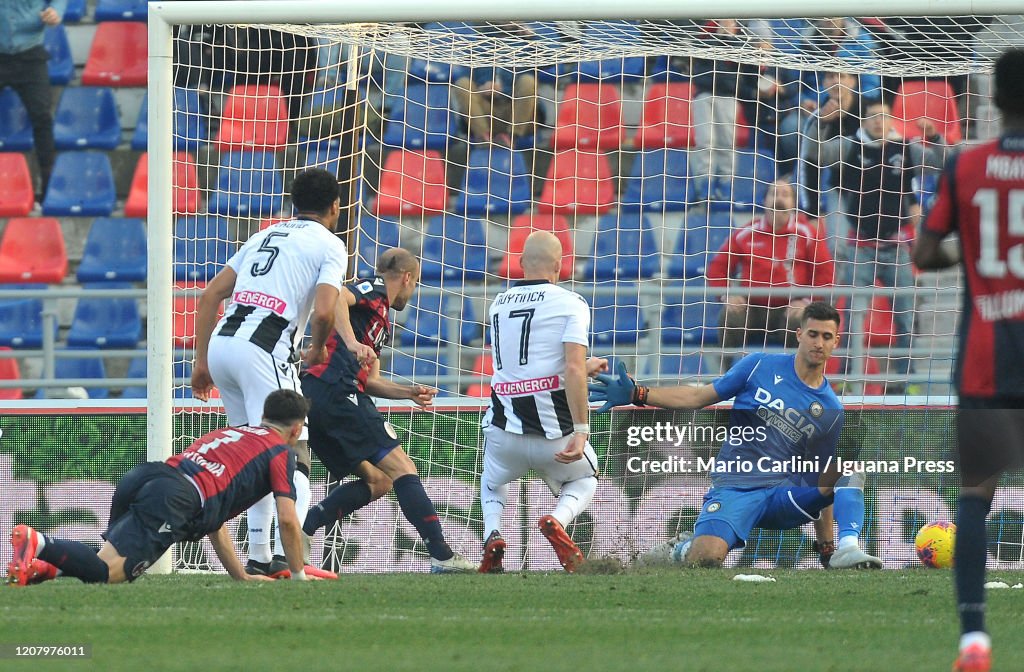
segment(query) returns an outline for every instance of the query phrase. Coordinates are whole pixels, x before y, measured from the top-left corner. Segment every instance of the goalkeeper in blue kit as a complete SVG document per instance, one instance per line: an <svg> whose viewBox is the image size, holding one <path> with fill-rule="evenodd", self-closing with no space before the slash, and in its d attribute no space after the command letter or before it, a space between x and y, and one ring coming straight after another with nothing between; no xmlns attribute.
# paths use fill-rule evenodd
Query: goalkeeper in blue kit
<svg viewBox="0 0 1024 672"><path fill-rule="evenodd" d="M604 403L598 413L629 404L670 409L697 409L733 398L729 432L711 470L712 487L706 494L690 540L681 536L648 552L694 566L720 567L730 550L744 547L752 528L791 529L813 521L816 534L816 549L825 568L882 568L881 560L864 552L858 543L864 517L863 474L841 476L836 467L836 451L844 420L844 409L824 376L825 364L839 341L839 313L828 303L816 302L806 306L796 333L798 345L795 354L750 354L709 385L650 388L637 385L621 363L617 375L602 375L590 387L590 401ZM839 535L838 547L833 536L833 504Z"/></svg>

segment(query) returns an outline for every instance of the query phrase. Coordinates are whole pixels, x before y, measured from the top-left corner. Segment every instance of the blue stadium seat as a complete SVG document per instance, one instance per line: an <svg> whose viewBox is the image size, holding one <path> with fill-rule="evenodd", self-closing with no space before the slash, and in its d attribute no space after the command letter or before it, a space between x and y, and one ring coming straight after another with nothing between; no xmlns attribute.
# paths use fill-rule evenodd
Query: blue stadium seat
<svg viewBox="0 0 1024 672"><path fill-rule="evenodd" d="M44 47L49 55L48 64L48 71L50 83L56 86L63 86L68 84L74 76L75 68L69 42L63 25L59 24L55 26L48 26L44 33Z"/></svg>
<svg viewBox="0 0 1024 672"><path fill-rule="evenodd" d="M99 151L63 152L57 156L55 165L42 206L44 216L110 216L116 203L116 193L112 169L107 153Z"/></svg>
<svg viewBox="0 0 1024 672"><path fill-rule="evenodd" d="M657 212L682 211L696 202L707 199L706 182L691 178L688 174L688 155L686 149L676 148L643 151L634 159L631 175L625 179L626 184L622 200L622 209ZM703 183L704 189L699 189Z"/></svg>
<svg viewBox="0 0 1024 672"><path fill-rule="evenodd" d="M532 200L531 177L521 152L493 144L477 145L471 150L462 188L457 194L451 207L451 211L467 215L490 215L507 216L519 214L529 209Z"/></svg>
<svg viewBox="0 0 1024 672"><path fill-rule="evenodd" d="M134 131L130 143L132 149L138 151L146 151L148 147L148 91L144 96L141 104Z"/></svg>
<svg viewBox="0 0 1024 672"><path fill-rule="evenodd" d="M434 217L428 221L423 241L421 274L424 280L439 280L444 279L460 281L483 280L486 268L487 252L485 229L482 221L447 214Z"/></svg>
<svg viewBox="0 0 1024 672"><path fill-rule="evenodd" d="M211 195L207 208L209 212L232 217L263 217L272 216L280 210L283 204L284 188L283 178L278 170L275 155L271 152L235 152L224 155L217 180L216 190Z"/></svg>
<svg viewBox="0 0 1024 672"><path fill-rule="evenodd" d="M180 218L176 223L175 234L175 246L174 273L175 281L207 282L212 279L226 262L233 250L230 240L227 220L213 215L205 214Z"/></svg>
<svg viewBox="0 0 1024 672"><path fill-rule="evenodd" d="M651 228L645 216L635 213L624 212L620 215L614 212L602 216L599 221L591 256L584 265L583 278L587 281L614 280L635 280L652 277L660 271L660 258Z"/></svg>
<svg viewBox="0 0 1024 672"><path fill-rule="evenodd" d="M709 358L699 353L693 354L662 354L657 357L658 365L657 373L663 377L678 377L694 375L704 375L711 372Z"/></svg>
<svg viewBox="0 0 1024 672"><path fill-rule="evenodd" d="M208 125L209 107L205 100L197 89L175 88L173 101L174 117L174 151L187 151L195 154L199 147L209 142L209 130ZM144 111L148 115L148 99L144 103L144 110L140 111L139 126L145 126L148 133L148 119L142 115ZM133 148L139 149L137 140L133 136ZM140 134L137 128L136 135Z"/></svg>
<svg viewBox="0 0 1024 672"><path fill-rule="evenodd" d="M436 382L429 380L438 376L447 374L447 367L446 358L435 349L427 348L410 353L395 349L391 350L390 356L386 356L386 364L382 366L383 369L403 378L411 379L418 383L432 386Z"/></svg>
<svg viewBox="0 0 1024 672"><path fill-rule="evenodd" d="M184 351L176 350L173 355L173 372L175 388L173 394L174 399L192 399L193 397L190 382L193 367L191 357L186 357ZM184 386L179 388L179 381Z"/></svg>
<svg viewBox="0 0 1024 672"><path fill-rule="evenodd" d="M70 329L67 336L68 345L74 347L121 348L134 348L138 343L142 335L142 324L136 300L131 298L85 298L78 299ZM130 284L121 283L85 284L86 289L114 288L131 288Z"/></svg>
<svg viewBox="0 0 1024 672"><path fill-rule="evenodd" d="M398 341L401 345L421 348L435 346L441 340L448 341L448 333L449 317L442 312L442 296L438 293L426 294L420 290L410 301L402 317L402 328L398 330L399 337Z"/></svg>
<svg viewBox="0 0 1024 672"><path fill-rule="evenodd" d="M86 13L86 0L68 0L65 12L62 18L64 23L75 23L81 21Z"/></svg>
<svg viewBox="0 0 1024 672"><path fill-rule="evenodd" d="M148 13L148 0L98 0L95 11L95 22L108 21L147 21Z"/></svg>
<svg viewBox="0 0 1024 672"><path fill-rule="evenodd" d="M91 226L84 247L83 256L77 271L78 282L128 281L130 282L145 281L147 272L147 242L144 222L140 219L124 219L96 218Z"/></svg>
<svg viewBox="0 0 1024 672"><path fill-rule="evenodd" d="M470 68L463 66L453 65L439 61L430 61L418 58L411 58L408 63L407 74L409 80L415 82L452 83L462 77L470 77Z"/></svg>
<svg viewBox="0 0 1024 672"><path fill-rule="evenodd" d="M1 88L0 93L0 151L4 152L25 151L31 151L34 146L34 141L32 127L28 117L27 111L16 93L11 88Z"/></svg>
<svg viewBox="0 0 1024 672"><path fill-rule="evenodd" d="M399 246L400 242L400 230L397 219L377 218L363 212L360 219L360 228L356 266L357 276L362 277L373 277L376 258L387 249Z"/></svg>
<svg viewBox="0 0 1024 672"><path fill-rule="evenodd" d="M639 306L639 296L637 286L632 283L615 284L615 293L605 293L595 292L591 294L592 321L591 328L593 336L592 343L595 348L637 344L644 326ZM612 285L604 284L599 287L611 287Z"/></svg>
<svg viewBox="0 0 1024 672"><path fill-rule="evenodd" d="M94 149L115 149L121 140L121 125L113 91L106 87L70 87L63 90L54 118L54 139L57 150Z"/></svg>
<svg viewBox="0 0 1024 672"><path fill-rule="evenodd" d="M147 361L146 357L136 357L131 360L125 378L147 379ZM141 399L146 398L147 394L147 389L144 381L141 386L126 387L123 391L122 398Z"/></svg>
<svg viewBox="0 0 1024 672"><path fill-rule="evenodd" d="M339 173L339 169L341 156L340 144L319 144L311 143L306 145L306 150L304 162L305 169L315 168L322 169L336 175Z"/></svg>
<svg viewBox="0 0 1024 672"><path fill-rule="evenodd" d="M433 84L412 84L407 87L404 97L389 97L387 118L382 139L382 144L395 147L403 147L409 149L443 149L447 146L449 139L457 135L456 113L451 109L448 85L435 83Z"/></svg>
<svg viewBox="0 0 1024 672"><path fill-rule="evenodd" d="M702 277L683 281L683 288L696 288L700 290L699 296L682 294L678 300L672 299L666 295L660 331L662 343L668 345L713 345L718 343L718 330L722 306L714 294L708 295Z"/></svg>
<svg viewBox="0 0 1024 672"><path fill-rule="evenodd" d="M57 358L55 362L55 378L59 380L64 379L103 379L107 378L104 361L100 356L93 358ZM109 397L109 388L98 387L100 388L85 388L90 399L105 399ZM40 398L46 398L46 389L40 389L36 396ZM89 349L87 348L68 348L72 349Z"/></svg>
<svg viewBox="0 0 1024 672"><path fill-rule="evenodd" d="M42 348L43 332L43 322L42 318L43 304L42 300L37 298L26 298L24 299L6 299L0 300L0 345L18 348ZM20 285L0 285L1 289L41 289L46 288L46 284L24 284ZM56 337L56 327L53 333Z"/></svg>
<svg viewBox="0 0 1024 672"><path fill-rule="evenodd" d="M688 212L685 221L685 228L678 233L675 244L675 248L668 261L665 271L666 277L677 278L690 278L703 276L707 264L709 260L708 255L717 251L731 233L731 214L726 211L713 211L709 213L694 210Z"/></svg>
<svg viewBox="0 0 1024 672"><path fill-rule="evenodd" d="M761 208L769 185L776 177L776 169L773 155L766 151L749 151L736 150L734 176L715 175L711 180L709 208L716 209L732 210L736 208Z"/></svg>

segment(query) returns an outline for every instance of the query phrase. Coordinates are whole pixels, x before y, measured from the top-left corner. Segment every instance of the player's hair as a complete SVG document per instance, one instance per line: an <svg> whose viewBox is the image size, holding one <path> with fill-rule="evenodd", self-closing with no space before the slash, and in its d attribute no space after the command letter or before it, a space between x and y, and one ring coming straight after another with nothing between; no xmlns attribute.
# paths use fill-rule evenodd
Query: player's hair
<svg viewBox="0 0 1024 672"><path fill-rule="evenodd" d="M805 326L808 321L812 319L822 321L834 321L838 329L841 323L840 318L840 314L836 308L827 302L817 301L811 303L804 308L801 318L801 326Z"/></svg>
<svg viewBox="0 0 1024 672"><path fill-rule="evenodd" d="M277 425L287 427L305 419L311 405L300 393L287 389L279 389L268 395L264 404L263 419Z"/></svg>
<svg viewBox="0 0 1024 672"><path fill-rule="evenodd" d="M291 199L296 212L323 214L328 212L339 197L339 186L336 176L322 169L309 169L298 174L292 184Z"/></svg>
<svg viewBox="0 0 1024 672"><path fill-rule="evenodd" d="M399 274L408 272L415 273L418 267L419 263L416 257L410 252L404 248L396 247L387 250L377 258L375 270L378 275L382 276L388 274Z"/></svg>
<svg viewBox="0 0 1024 672"><path fill-rule="evenodd" d="M1018 48L1012 48L1004 52L995 63L994 76L994 103L1003 112L1017 116L1024 117L1024 49Z"/></svg>

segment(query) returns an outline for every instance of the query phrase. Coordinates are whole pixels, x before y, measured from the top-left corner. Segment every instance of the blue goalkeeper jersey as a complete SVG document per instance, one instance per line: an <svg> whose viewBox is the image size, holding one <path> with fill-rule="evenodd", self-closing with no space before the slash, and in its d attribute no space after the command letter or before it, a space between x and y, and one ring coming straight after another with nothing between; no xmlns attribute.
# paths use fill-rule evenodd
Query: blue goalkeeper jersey
<svg viewBox="0 0 1024 672"><path fill-rule="evenodd" d="M724 400L734 398L728 434L711 471L712 484L717 487L768 487L785 483L817 485L819 473L826 468L829 458L834 461L844 418L843 407L826 379L818 388L811 388L798 377L795 367L795 355L754 353L745 357L712 383L719 397Z"/></svg>

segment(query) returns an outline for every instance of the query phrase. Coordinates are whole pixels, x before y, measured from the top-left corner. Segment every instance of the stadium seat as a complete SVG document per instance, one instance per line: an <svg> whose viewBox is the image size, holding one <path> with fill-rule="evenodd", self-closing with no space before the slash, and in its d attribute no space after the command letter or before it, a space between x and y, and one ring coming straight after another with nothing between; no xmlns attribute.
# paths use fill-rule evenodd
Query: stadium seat
<svg viewBox="0 0 1024 672"><path fill-rule="evenodd" d="M695 354L661 354L656 358L658 363L657 374L667 378L673 378L698 375L705 375L711 372L709 357L697 353Z"/></svg>
<svg viewBox="0 0 1024 672"><path fill-rule="evenodd" d="M50 83L56 86L66 86L74 76L75 68L69 42L63 25L59 24L55 26L48 26L44 32L44 47L49 55L48 64L48 71Z"/></svg>
<svg viewBox="0 0 1024 672"><path fill-rule="evenodd" d="M146 23L132 23L109 22L98 24L82 76L82 85L89 86L143 87L147 82L147 50L148 36Z"/></svg>
<svg viewBox="0 0 1024 672"><path fill-rule="evenodd" d="M85 242L83 256L77 271L77 278L80 283L109 281L140 282L146 280L147 270L147 242L145 226L141 219L121 219L97 218L93 222Z"/></svg>
<svg viewBox="0 0 1024 672"><path fill-rule="evenodd" d="M56 284L62 282L68 271L68 260L63 233L60 224L56 219L46 218L14 218L9 220L0 241L0 283L43 283Z"/></svg>
<svg viewBox="0 0 1024 672"><path fill-rule="evenodd" d="M36 298L17 298L15 299L0 299L0 345L18 348L42 348L43 334L43 300ZM12 285L0 286L3 290L22 289L42 289L46 286L38 283L29 285ZM54 323L54 337L57 333L57 325Z"/></svg>
<svg viewBox="0 0 1024 672"><path fill-rule="evenodd" d="M180 218L176 223L174 243L175 244L174 273L175 281L206 282L212 279L225 263L233 250L233 246L230 240L227 220L210 214L202 214Z"/></svg>
<svg viewBox="0 0 1024 672"><path fill-rule="evenodd" d="M146 357L136 357L131 360L125 376L127 378L140 379L144 381L147 377L147 361ZM144 399L147 395L147 389L145 383L141 384L143 385L127 387L122 392L121 398L132 399Z"/></svg>
<svg viewBox="0 0 1024 672"><path fill-rule="evenodd" d="M685 231L681 231L678 235L674 252L666 268L666 276L676 278L694 278L703 277L709 260L720 248L732 233L731 218L728 212L711 212L707 218L697 214L687 218Z"/></svg>
<svg viewBox="0 0 1024 672"><path fill-rule="evenodd" d="M216 191L211 194L207 207L208 212L234 217L263 217L275 214L281 209L283 203L284 187L283 178L278 170L275 155L270 152L235 152L224 155L217 180Z"/></svg>
<svg viewBox="0 0 1024 672"><path fill-rule="evenodd" d="M68 345L74 347L121 348L135 348L142 336L142 323L137 302L134 298L93 298L83 297L78 300L70 329L67 336ZM87 284L84 289L97 289L106 288L113 289L130 288L132 285L121 283L106 283L104 284Z"/></svg>
<svg viewBox="0 0 1024 672"><path fill-rule="evenodd" d="M692 147L694 142L691 107L693 92L689 82L665 82L651 85L647 93L642 111L641 122L634 140L635 146L640 149L679 148Z"/></svg>
<svg viewBox="0 0 1024 672"><path fill-rule="evenodd" d="M66 152L58 155L42 206L43 214L49 216L110 216L116 204L116 193L112 169L107 153L91 150L79 152Z"/></svg>
<svg viewBox="0 0 1024 672"><path fill-rule="evenodd" d="M439 61L431 61L419 58L412 58L408 60L407 71L409 80L418 83L451 83L464 76L470 76L470 69L464 66L453 65Z"/></svg>
<svg viewBox="0 0 1024 672"><path fill-rule="evenodd" d="M762 208L769 184L776 178L776 169L774 159L770 152L763 151L750 151L736 150L733 176L717 175L711 178L709 208L732 211L738 208Z"/></svg>
<svg viewBox="0 0 1024 672"><path fill-rule="evenodd" d="M604 280L635 281L652 277L660 271L660 257L650 224L645 217L637 213L613 213L600 217L593 245L591 257L584 266L582 276L585 282L593 282Z"/></svg>
<svg viewBox="0 0 1024 672"><path fill-rule="evenodd" d="M637 286L631 283L614 284L615 292L593 292L591 296L593 348L636 344L644 327L639 305L639 292ZM613 286L605 284L598 287L604 288Z"/></svg>
<svg viewBox="0 0 1024 672"><path fill-rule="evenodd" d="M175 88L173 101L173 132L174 150L179 151L187 151L195 155L201 145L208 141L207 123L209 114L207 105L200 96L200 91L193 89ZM131 149L144 152L148 146L148 93L143 99L131 141Z"/></svg>
<svg viewBox="0 0 1024 672"><path fill-rule="evenodd" d="M368 209L377 216L396 215L418 215L426 213L441 213L445 208L447 195L445 163L436 150L395 150L387 155L380 175L378 195L369 202Z"/></svg>
<svg viewBox="0 0 1024 672"><path fill-rule="evenodd" d="M147 21L148 13L148 0L98 0L95 11L95 22L110 21Z"/></svg>
<svg viewBox="0 0 1024 672"><path fill-rule="evenodd" d="M146 151L148 147L148 92L143 98L130 143L131 149L138 151Z"/></svg>
<svg viewBox="0 0 1024 672"><path fill-rule="evenodd" d="M61 380L70 379L107 379L104 361L101 356L85 358L72 358L60 357L55 360L55 379ZM90 399L105 399L109 397L109 389L102 387L85 388ZM47 397L47 388L41 388L35 397L42 399ZM68 348L72 349L87 349L85 348ZM98 356L100 351L96 351Z"/></svg>
<svg viewBox="0 0 1024 672"><path fill-rule="evenodd" d="M289 127L289 116L287 103L276 85L239 85L232 89L224 105L219 133L215 141L220 151L247 150L278 150L288 143Z"/></svg>
<svg viewBox="0 0 1024 672"><path fill-rule="evenodd" d="M388 110L381 143L386 146L418 150L427 149L445 149L449 139L458 135L456 114L451 108L449 87L445 84L433 83L431 84L409 84L403 96L389 96L387 102Z"/></svg>
<svg viewBox="0 0 1024 672"><path fill-rule="evenodd" d="M310 143L306 145L304 164L305 169L317 168L325 170L335 175L339 173L341 157L341 150L339 145L335 144L323 144Z"/></svg>
<svg viewBox="0 0 1024 672"><path fill-rule="evenodd" d="M186 152L175 152L173 160L173 187L172 196L173 210L175 214L194 214L200 210L201 191L199 187L197 167L190 154ZM148 210L148 153L143 153L139 159L125 207L125 216L146 218Z"/></svg>
<svg viewBox="0 0 1024 672"><path fill-rule="evenodd" d="M662 315L660 335L662 343L666 345L716 345L718 341L718 329L721 316L722 305L715 296L708 296L703 277L683 281L681 288L693 290L694 294L681 293L677 299L666 296Z"/></svg>
<svg viewBox="0 0 1024 672"><path fill-rule="evenodd" d="M512 279L523 279L523 272L519 261L527 237L535 230L550 231L557 236L562 244L563 255L559 279L569 280L574 275L574 248L572 235L568 228L567 220L562 215L534 215L524 214L515 218L510 226L508 244L498 273L500 277Z"/></svg>
<svg viewBox="0 0 1024 672"><path fill-rule="evenodd" d="M198 310L198 298L205 287L205 283L198 283L178 282L173 289L185 292L184 294L176 295L172 298L173 310L173 340L175 348L192 349L196 332L196 325L195 321ZM222 302L218 307L218 319L223 315L224 306Z"/></svg>
<svg viewBox="0 0 1024 672"><path fill-rule="evenodd" d="M958 111L953 90L948 82L935 80L904 81L900 86L894 101L892 111L896 129L903 137L909 140L922 138L922 131L919 125L920 119L928 119L935 127L937 132L943 136L947 144L954 145L963 141L963 135Z"/></svg>
<svg viewBox="0 0 1024 672"><path fill-rule="evenodd" d="M865 317L863 327L865 334L865 346L886 348L893 347L896 343L896 334L891 301L885 296L875 296Z"/></svg>
<svg viewBox="0 0 1024 672"><path fill-rule="evenodd" d="M483 221L447 214L429 219L423 239L421 275L424 280L454 279L464 281L484 279L487 255L485 227Z"/></svg>
<svg viewBox="0 0 1024 672"><path fill-rule="evenodd" d="M615 188L610 166L605 155L591 152L586 152L571 149L557 152L552 159L537 207L538 212L581 215L600 214L606 212L613 206L615 199Z"/></svg>
<svg viewBox="0 0 1024 672"><path fill-rule="evenodd" d="M0 152L29 151L34 147L33 131L26 109L17 94L11 88L0 88Z"/></svg>
<svg viewBox="0 0 1024 672"><path fill-rule="evenodd" d="M566 88L564 97L559 106L554 132L553 142L555 150L577 149L601 152L617 149L621 144L623 133L621 101L618 86L610 82L571 84Z"/></svg>
<svg viewBox="0 0 1024 672"><path fill-rule="evenodd" d="M490 383L474 383L467 386L465 392L465 396L472 398L490 398L492 390Z"/></svg>
<svg viewBox="0 0 1024 672"><path fill-rule="evenodd" d="M436 377L447 374L446 358L433 349L417 350L414 354L394 349L381 367L398 377L413 380L420 384L436 386Z"/></svg>
<svg viewBox="0 0 1024 672"><path fill-rule="evenodd" d="M62 18L64 23L75 23L81 21L85 15L87 9L86 4L86 0L68 0L65 12Z"/></svg>
<svg viewBox="0 0 1024 672"><path fill-rule="evenodd" d="M0 217L23 216L27 215L33 210L35 199L32 178L26 161L23 154L17 153L0 153Z"/></svg>
<svg viewBox="0 0 1024 672"><path fill-rule="evenodd" d="M359 223L358 250L356 262L356 269L358 277L373 277L376 259L381 253L390 248L400 246L400 229L398 221L391 219L377 218L363 213Z"/></svg>
<svg viewBox="0 0 1024 672"><path fill-rule="evenodd" d="M70 87L64 89L59 101L54 118L54 142L58 150L95 149L111 150L117 147L121 139L121 124L113 92L109 87Z"/></svg>
<svg viewBox="0 0 1024 672"><path fill-rule="evenodd" d="M420 290L416 297L412 299L405 310L401 324L398 341L401 345L421 348L435 345L441 340L448 341L448 320L446 315L442 320L442 295L436 292L428 294ZM424 284L420 288L427 288Z"/></svg>
<svg viewBox="0 0 1024 672"><path fill-rule="evenodd" d="M634 160L631 175L624 179L625 187L621 200L621 207L625 210L641 210L649 212L660 212L681 211L697 202L707 198L707 193L699 193L698 186L701 182L688 176L688 154L686 150L674 148L650 150L638 153Z"/></svg>
<svg viewBox="0 0 1024 672"><path fill-rule="evenodd" d="M12 357L0 358L0 380L8 381L21 379L20 371L17 359ZM0 401L15 400L21 400L24 396L22 388L0 388ZM0 351L12 351L10 347L0 347Z"/></svg>
<svg viewBox="0 0 1024 672"><path fill-rule="evenodd" d="M461 190L455 196L451 210L467 216L482 215L510 216L525 212L530 206L532 198L531 176L521 152L494 144L477 145L470 151L468 165Z"/></svg>

